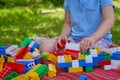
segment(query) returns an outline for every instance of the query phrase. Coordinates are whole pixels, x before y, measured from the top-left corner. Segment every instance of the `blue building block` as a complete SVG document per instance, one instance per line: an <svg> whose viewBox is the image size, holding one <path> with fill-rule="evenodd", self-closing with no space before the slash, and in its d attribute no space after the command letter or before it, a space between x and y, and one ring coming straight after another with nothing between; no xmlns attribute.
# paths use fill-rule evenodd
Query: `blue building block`
<svg viewBox="0 0 120 80"><path fill-rule="evenodd" d="M93 66L98 66L98 57L93 57Z"/></svg>
<svg viewBox="0 0 120 80"><path fill-rule="evenodd" d="M40 63L40 62L39 58L35 57L36 58L33 58L35 62L36 65Z"/></svg>
<svg viewBox="0 0 120 80"><path fill-rule="evenodd" d="M10 46L0 46L0 55L6 55L6 53L5 49L9 47Z"/></svg>
<svg viewBox="0 0 120 80"><path fill-rule="evenodd" d="M85 67L89 68L94 67L93 64L94 63L87 63L86 62Z"/></svg>
<svg viewBox="0 0 120 80"><path fill-rule="evenodd" d="M31 46L30 52L33 52L36 47L38 50L39 46L39 45L36 41L32 47Z"/></svg>
<svg viewBox="0 0 120 80"><path fill-rule="evenodd" d="M72 62L68 62L66 63L58 63L58 67L61 68L65 68L72 67Z"/></svg>
<svg viewBox="0 0 120 80"><path fill-rule="evenodd" d="M64 68L62 69L66 72L68 72L68 68Z"/></svg>
<svg viewBox="0 0 120 80"><path fill-rule="evenodd" d="M117 53L113 53L111 59L116 60L120 60L120 52L115 52Z"/></svg>
<svg viewBox="0 0 120 80"><path fill-rule="evenodd" d="M104 61L104 54L100 53L102 54L98 54L98 61Z"/></svg>
<svg viewBox="0 0 120 80"><path fill-rule="evenodd" d="M86 64L85 60L79 60L79 66L81 66L85 67L86 65Z"/></svg>
<svg viewBox="0 0 120 80"><path fill-rule="evenodd" d="M87 80L89 79L85 76L81 75L77 80Z"/></svg>

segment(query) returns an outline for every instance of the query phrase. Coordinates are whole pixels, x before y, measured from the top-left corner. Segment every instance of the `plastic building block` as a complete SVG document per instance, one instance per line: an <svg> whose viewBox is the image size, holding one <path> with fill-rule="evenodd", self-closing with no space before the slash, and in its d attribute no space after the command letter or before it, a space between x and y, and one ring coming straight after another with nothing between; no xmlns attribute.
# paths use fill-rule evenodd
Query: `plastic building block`
<svg viewBox="0 0 120 80"><path fill-rule="evenodd" d="M48 52L46 52L41 53L46 55L46 59L48 59L49 54L53 54Z"/></svg>
<svg viewBox="0 0 120 80"><path fill-rule="evenodd" d="M83 72L83 67L79 67L75 68L69 67L68 70L68 72Z"/></svg>
<svg viewBox="0 0 120 80"><path fill-rule="evenodd" d="M65 61L66 62L72 62L72 58L71 55L64 55Z"/></svg>
<svg viewBox="0 0 120 80"><path fill-rule="evenodd" d="M65 59L64 56L58 56L58 63L65 63Z"/></svg>
<svg viewBox="0 0 120 80"><path fill-rule="evenodd" d="M97 57L98 55L97 50L95 49L90 49L90 53L92 57Z"/></svg>
<svg viewBox="0 0 120 80"><path fill-rule="evenodd" d="M11 45L13 46L9 46L6 50L6 54L8 54L12 56L14 56L16 52L18 49L18 45Z"/></svg>
<svg viewBox="0 0 120 80"><path fill-rule="evenodd" d="M46 61L46 56L47 55L43 54L38 55L42 57L44 62Z"/></svg>
<svg viewBox="0 0 120 80"><path fill-rule="evenodd" d="M91 55L86 55L85 58L86 63L93 63L93 59Z"/></svg>
<svg viewBox="0 0 120 80"><path fill-rule="evenodd" d="M28 76L24 74L21 75L16 77L11 80L29 80L29 76Z"/></svg>
<svg viewBox="0 0 120 80"><path fill-rule="evenodd" d="M15 59L12 57L8 57L7 61L10 62L15 62Z"/></svg>
<svg viewBox="0 0 120 80"><path fill-rule="evenodd" d="M98 60L100 61L104 61L104 53L100 53L102 54L98 54Z"/></svg>
<svg viewBox="0 0 120 80"><path fill-rule="evenodd" d="M39 58L41 64L45 63L44 62L42 57L41 56L37 56L37 58Z"/></svg>
<svg viewBox="0 0 120 80"><path fill-rule="evenodd" d="M105 52L104 57L105 62L107 60L111 60L111 57L109 53L106 53Z"/></svg>
<svg viewBox="0 0 120 80"><path fill-rule="evenodd" d="M60 50L61 49L65 48L66 42L66 40L61 40L61 45L62 43L61 47L58 43L57 46Z"/></svg>
<svg viewBox="0 0 120 80"><path fill-rule="evenodd" d="M16 59L22 59L26 54L27 52L28 54L29 50L27 47L22 47L17 53L15 56Z"/></svg>
<svg viewBox="0 0 120 80"><path fill-rule="evenodd" d="M23 58L26 59L30 59L34 58L33 54L29 52L28 53L27 52Z"/></svg>
<svg viewBox="0 0 120 80"><path fill-rule="evenodd" d="M11 72L11 68L6 66L1 70L3 71L0 71L0 77L3 78L9 74Z"/></svg>
<svg viewBox="0 0 120 80"><path fill-rule="evenodd" d="M85 68L85 72L93 72L93 68Z"/></svg>
<svg viewBox="0 0 120 80"><path fill-rule="evenodd" d="M72 67L74 68L78 68L79 67L79 63L78 60L72 60Z"/></svg>
<svg viewBox="0 0 120 80"><path fill-rule="evenodd" d="M85 76L81 75L77 80L88 80L87 76Z"/></svg>
<svg viewBox="0 0 120 80"><path fill-rule="evenodd" d="M3 54L0 58L0 72L2 70L4 62L5 62L4 59Z"/></svg>
<svg viewBox="0 0 120 80"><path fill-rule="evenodd" d="M51 64L48 64L48 76L51 77L55 77L57 72L56 69L55 65Z"/></svg>
<svg viewBox="0 0 120 80"><path fill-rule="evenodd" d="M35 48L39 48L39 44L34 41L32 41L28 46L29 49L30 47L30 52L33 52Z"/></svg>
<svg viewBox="0 0 120 80"><path fill-rule="evenodd" d="M112 69L119 69L120 67L120 60L111 60L111 65Z"/></svg>
<svg viewBox="0 0 120 80"><path fill-rule="evenodd" d="M72 55L70 56L74 59L77 59L78 57L79 51L67 49L64 51L64 54L68 55Z"/></svg>
<svg viewBox="0 0 120 80"><path fill-rule="evenodd" d="M20 47L26 46L26 47L30 44L32 40L28 38L25 38L27 39L23 39L25 40L21 42Z"/></svg>
<svg viewBox="0 0 120 80"><path fill-rule="evenodd" d="M55 55L51 54L49 54L47 58L47 60L48 60L54 63L57 63L57 57Z"/></svg>
<svg viewBox="0 0 120 80"><path fill-rule="evenodd" d="M86 66L86 64L85 60L80 60L79 62L79 66Z"/></svg>
<svg viewBox="0 0 120 80"><path fill-rule="evenodd" d="M39 58L35 57L36 58L33 58L35 62L36 65L40 63L40 62Z"/></svg>
<svg viewBox="0 0 120 80"><path fill-rule="evenodd" d="M85 60L85 58L84 54L79 53L78 56L78 60Z"/></svg>
<svg viewBox="0 0 120 80"><path fill-rule="evenodd" d="M33 55L35 57L36 57L40 55L40 53L39 52L35 52L34 50Z"/></svg>
<svg viewBox="0 0 120 80"><path fill-rule="evenodd" d="M13 72L1 80L10 80L18 76L19 76L19 74L15 72Z"/></svg>
<svg viewBox="0 0 120 80"><path fill-rule="evenodd" d="M110 65L111 65L111 60L107 60L109 61L100 61L98 62L98 66Z"/></svg>
<svg viewBox="0 0 120 80"><path fill-rule="evenodd" d="M7 46L0 46L0 55L5 55L6 53L5 49L9 47Z"/></svg>
<svg viewBox="0 0 120 80"><path fill-rule="evenodd" d="M39 74L38 74L35 72L30 72L32 73L28 73L24 76L28 76L28 79L26 80L40 80Z"/></svg>
<svg viewBox="0 0 120 80"><path fill-rule="evenodd" d="M65 68L72 67L72 63L71 62L68 62L64 63L58 63L58 67L61 68Z"/></svg>
<svg viewBox="0 0 120 80"><path fill-rule="evenodd" d="M38 73L40 78L42 78L48 71L48 66L45 65L41 65L40 67L33 71L37 73Z"/></svg>
<svg viewBox="0 0 120 80"><path fill-rule="evenodd" d="M11 70L21 74L22 73L24 72L24 65L23 64L19 64L12 62L8 62L3 65L6 66L7 66L11 68Z"/></svg>
<svg viewBox="0 0 120 80"><path fill-rule="evenodd" d="M96 49L98 54L102 53L101 52L100 48L98 47L94 48Z"/></svg>
<svg viewBox="0 0 120 80"><path fill-rule="evenodd" d="M111 65L105 65L104 68L104 70L111 70L112 69Z"/></svg>
<svg viewBox="0 0 120 80"><path fill-rule="evenodd" d="M120 52L115 52L117 53L113 53L111 59L116 60L120 60Z"/></svg>

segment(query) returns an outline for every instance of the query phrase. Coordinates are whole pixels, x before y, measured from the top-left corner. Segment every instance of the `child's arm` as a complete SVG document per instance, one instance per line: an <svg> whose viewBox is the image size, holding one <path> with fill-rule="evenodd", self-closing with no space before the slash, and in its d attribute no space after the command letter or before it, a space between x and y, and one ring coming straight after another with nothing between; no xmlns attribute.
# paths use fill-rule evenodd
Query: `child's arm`
<svg viewBox="0 0 120 80"><path fill-rule="evenodd" d="M69 36L71 28L70 30L70 27L71 23L70 16L70 12L69 11L65 11L65 17L64 22L60 36L58 38L58 43L57 41L58 45L62 46L61 41L62 40L67 40L68 35ZM57 44L56 46L56 51L57 49Z"/></svg>
<svg viewBox="0 0 120 80"><path fill-rule="evenodd" d="M91 36L94 40L95 39L96 42L101 39L109 32L112 27L114 23L114 14L113 7L111 6L110 6L103 8L102 11L103 20L97 31Z"/></svg>
<svg viewBox="0 0 120 80"><path fill-rule="evenodd" d="M104 37L109 31L112 27L114 23L114 14L113 7L111 6L106 6L108 7L104 7L102 10L102 12L103 20L101 24L95 33L89 37L84 38L80 43L80 47L82 52L86 51L88 48L93 48L95 43Z"/></svg>

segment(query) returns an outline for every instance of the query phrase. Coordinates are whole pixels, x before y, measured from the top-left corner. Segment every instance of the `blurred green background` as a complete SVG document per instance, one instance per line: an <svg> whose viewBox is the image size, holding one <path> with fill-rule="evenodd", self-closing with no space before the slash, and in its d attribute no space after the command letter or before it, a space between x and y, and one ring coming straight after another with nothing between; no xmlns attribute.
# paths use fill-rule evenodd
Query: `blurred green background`
<svg viewBox="0 0 120 80"><path fill-rule="evenodd" d="M24 38L36 36L40 34L46 34L50 36L50 37L54 36L58 36L60 33L62 24L63 24L64 17L63 2L65 0L0 0L0 45L13 44L19 44ZM120 45L120 10L120 0L113 0L113 4L115 5L115 22L114 26L111 31L113 35L113 43ZM43 13L41 12L45 10L50 10L53 12L47 13Z"/></svg>

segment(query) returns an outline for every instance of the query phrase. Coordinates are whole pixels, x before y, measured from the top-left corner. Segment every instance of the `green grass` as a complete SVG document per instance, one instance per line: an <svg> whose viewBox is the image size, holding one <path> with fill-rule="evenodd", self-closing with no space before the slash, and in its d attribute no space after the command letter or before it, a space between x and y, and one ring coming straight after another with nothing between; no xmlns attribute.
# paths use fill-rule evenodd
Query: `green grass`
<svg viewBox="0 0 120 80"><path fill-rule="evenodd" d="M53 9L53 5L49 6L41 7L44 5L33 4L35 5L21 6L6 8L1 8L0 11L0 45L13 44L19 44L24 38L31 37L41 34L46 34L52 37L53 36L58 36L60 33L62 24L63 24L64 15L64 11L60 11L53 13L46 14L42 14L39 12L43 9ZM115 11L115 24L111 31L113 35L113 42L116 44L120 45L120 35L119 37L120 31L120 8L116 8ZM49 8L46 8L47 7Z"/></svg>

